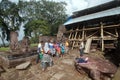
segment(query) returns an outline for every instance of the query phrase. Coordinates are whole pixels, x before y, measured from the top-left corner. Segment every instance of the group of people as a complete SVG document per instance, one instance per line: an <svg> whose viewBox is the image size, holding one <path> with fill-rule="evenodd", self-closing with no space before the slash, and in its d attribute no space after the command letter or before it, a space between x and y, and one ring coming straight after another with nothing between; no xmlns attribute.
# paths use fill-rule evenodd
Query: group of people
<svg viewBox="0 0 120 80"><path fill-rule="evenodd" d="M51 66L53 65L53 61L52 57L56 57L55 56L59 58L60 57L64 57L64 54L68 53L69 49L69 44L67 40L64 42L58 42L51 40L49 41L47 41L43 42L45 41L40 41L38 45L38 51L37 49L38 54L36 62L37 64L40 60L41 66L43 71L45 71L45 70L47 67L48 66L52 67ZM85 41L81 41L81 43L79 47L80 56L81 57L77 58L79 63L87 62L85 61L89 59L83 59L82 57L84 53L84 47L85 49L84 42Z"/></svg>
<svg viewBox="0 0 120 80"><path fill-rule="evenodd" d="M50 68L53 64L53 62L52 57L56 56L57 57L63 57L65 53L68 53L69 47L68 48L69 44L68 41L62 42L57 42L50 40L51 41L47 41L43 42L45 41L40 41L38 45L38 52L37 50L38 54L38 55L36 63L38 63L40 59L41 66L43 71L48 67L46 66L50 66Z"/></svg>

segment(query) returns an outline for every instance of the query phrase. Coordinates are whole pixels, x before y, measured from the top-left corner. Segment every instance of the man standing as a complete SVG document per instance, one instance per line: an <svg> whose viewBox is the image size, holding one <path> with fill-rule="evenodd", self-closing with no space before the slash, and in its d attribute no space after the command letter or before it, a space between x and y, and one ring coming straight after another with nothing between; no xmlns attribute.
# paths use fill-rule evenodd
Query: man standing
<svg viewBox="0 0 120 80"><path fill-rule="evenodd" d="M80 53L80 56L83 56L84 52L84 43L82 39L79 49Z"/></svg>

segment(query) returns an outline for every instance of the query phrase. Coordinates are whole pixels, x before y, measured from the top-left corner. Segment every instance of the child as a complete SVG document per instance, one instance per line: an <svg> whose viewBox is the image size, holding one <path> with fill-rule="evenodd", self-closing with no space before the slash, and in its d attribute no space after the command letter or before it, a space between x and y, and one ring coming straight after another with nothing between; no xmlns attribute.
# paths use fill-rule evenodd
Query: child
<svg viewBox="0 0 120 80"><path fill-rule="evenodd" d="M60 46L61 50L61 57L63 57L65 52L65 47L62 43Z"/></svg>

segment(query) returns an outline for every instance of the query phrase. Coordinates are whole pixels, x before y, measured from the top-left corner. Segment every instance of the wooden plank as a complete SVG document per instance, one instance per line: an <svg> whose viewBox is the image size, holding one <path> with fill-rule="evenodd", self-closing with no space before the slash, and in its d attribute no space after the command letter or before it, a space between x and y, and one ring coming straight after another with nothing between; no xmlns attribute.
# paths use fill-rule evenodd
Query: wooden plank
<svg viewBox="0 0 120 80"><path fill-rule="evenodd" d="M87 42L86 43L84 52L87 53L91 52L90 51L91 44L92 40L92 38L87 39Z"/></svg>

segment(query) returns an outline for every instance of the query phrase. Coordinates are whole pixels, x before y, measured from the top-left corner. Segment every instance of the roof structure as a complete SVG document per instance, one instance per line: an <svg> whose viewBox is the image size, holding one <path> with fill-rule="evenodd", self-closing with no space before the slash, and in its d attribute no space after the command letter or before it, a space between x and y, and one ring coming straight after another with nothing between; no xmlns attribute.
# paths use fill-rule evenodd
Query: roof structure
<svg viewBox="0 0 120 80"><path fill-rule="evenodd" d="M91 20L96 19L105 18L111 16L115 16L116 15L120 17L120 1L113 1L106 3L98 6L87 9L80 11L74 12L72 16L73 18L64 23L65 27L67 25L78 23L82 23L82 22Z"/></svg>

